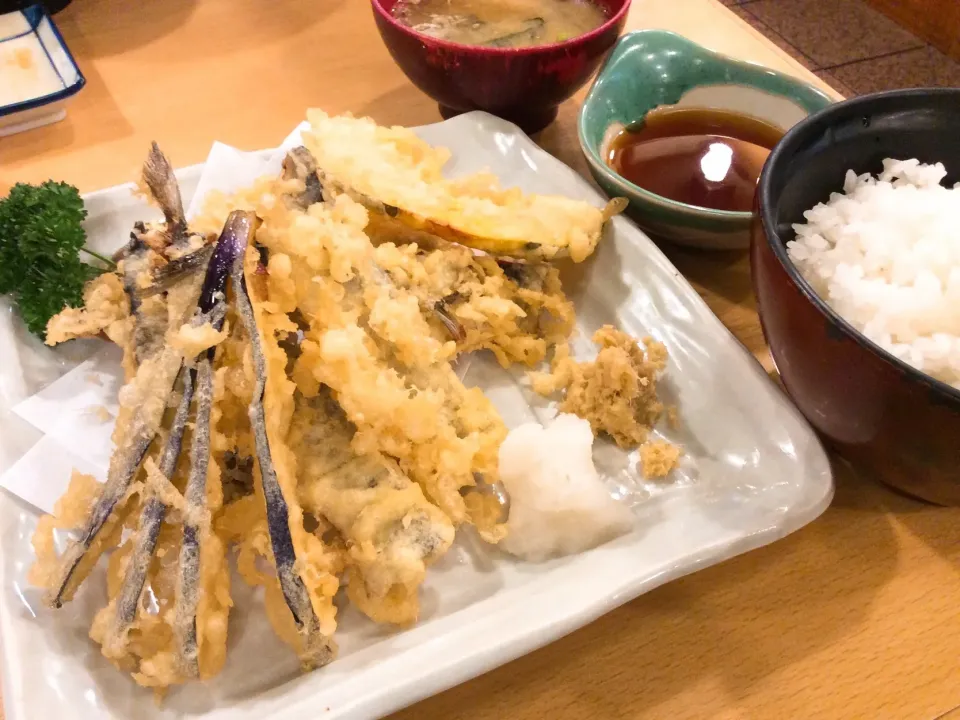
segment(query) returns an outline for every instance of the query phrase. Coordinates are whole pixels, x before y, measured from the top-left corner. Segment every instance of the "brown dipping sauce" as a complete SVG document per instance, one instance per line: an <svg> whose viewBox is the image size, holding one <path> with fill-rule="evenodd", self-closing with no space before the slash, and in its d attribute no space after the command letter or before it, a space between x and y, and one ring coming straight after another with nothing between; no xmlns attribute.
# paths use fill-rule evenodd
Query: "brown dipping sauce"
<svg viewBox="0 0 960 720"><path fill-rule="evenodd" d="M783 135L782 130L764 121L732 111L714 109L665 107L651 110L640 123L624 129L608 143L606 162L618 174L644 189L670 199L705 208L730 211L750 211L760 173L770 151Z"/></svg>

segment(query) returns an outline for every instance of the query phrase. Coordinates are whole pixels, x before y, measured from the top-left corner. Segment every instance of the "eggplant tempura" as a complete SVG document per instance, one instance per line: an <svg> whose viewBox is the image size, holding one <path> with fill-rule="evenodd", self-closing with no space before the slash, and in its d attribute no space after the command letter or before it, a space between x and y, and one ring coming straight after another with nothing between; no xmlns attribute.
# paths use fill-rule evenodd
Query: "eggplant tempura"
<svg viewBox="0 0 960 720"><path fill-rule="evenodd" d="M53 515L42 517L33 540L38 559L30 574L54 609L69 601L103 555L111 551L107 565L108 604L95 617L90 633L108 659L143 685L156 688L217 675L225 660L231 593L227 552L234 547L241 579L264 590L266 612L276 633L295 650L305 670L326 664L335 657L336 596L342 586L355 607L375 621L407 626L419 617L419 590L428 568L449 549L458 526L472 525L485 541L497 543L505 534L505 510L497 491L497 451L508 429L481 390L464 386L450 364L458 354L487 349L503 364L536 365L573 330L573 306L562 294L557 269L543 260L567 254L579 261L592 251L607 213L581 203L496 189L485 174L444 187L445 209L390 205L363 178L364 166L432 164L440 161L395 128L364 149L368 121L311 114L315 130L286 158L282 176L262 178L233 196L211 193L202 216L188 224L171 166L155 144L145 164L143 184L164 213L162 224L136 223L128 245L117 255L118 269L89 283L81 309L66 309L49 322L48 342L103 334L123 348L126 374L106 484L76 473ZM369 156L352 168L330 145L346 141ZM54 530L76 531L63 553L55 551ZM483 202L501 207L485 222L476 214ZM516 244L525 231L538 239ZM396 155L402 143L411 156Z"/></svg>

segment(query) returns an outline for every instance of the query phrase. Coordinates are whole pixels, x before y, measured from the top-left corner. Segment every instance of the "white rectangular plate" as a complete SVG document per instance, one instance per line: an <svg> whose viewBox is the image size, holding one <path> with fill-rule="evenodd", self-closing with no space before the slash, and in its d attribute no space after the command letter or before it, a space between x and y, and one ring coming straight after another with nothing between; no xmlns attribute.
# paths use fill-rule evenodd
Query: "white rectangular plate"
<svg viewBox="0 0 960 720"><path fill-rule="evenodd" d="M593 259L573 269L564 285L577 306L580 328L588 335L601 324L612 323L639 337L650 334L665 343L671 355L663 392L680 407L681 430L662 434L684 446L688 461L671 482L652 487L638 480L632 457L597 446L613 491L634 505L639 524L634 532L587 553L537 565L516 562L463 535L448 555L427 575L421 623L401 633L373 624L349 608L341 614L340 657L328 667L301 677L292 654L274 638L250 591L236 580L227 667L214 682L173 690L159 710L146 692L106 663L85 635L91 615L104 602L102 580L91 579L71 605L55 614L39 608L38 597L24 579L33 556L29 541L37 516L26 504L0 493L0 631L2 635L3 693L8 720L184 717L247 719L363 718L380 716L480 674L569 633L615 607L670 580L779 539L817 517L829 504L833 490L829 463L815 435L750 354L730 334L653 243L628 220L616 218ZM491 168L505 183L530 191L568 195L600 205L605 201L575 172L544 152L515 127L481 112L418 129L424 139L454 151L448 172L455 175ZM5 470L37 441L37 433L8 409L95 351L97 342L73 343L53 351L28 336L6 309L0 315L0 471ZM133 222L148 213L125 185L89 195L88 234L98 250L112 250L124 242ZM487 375L493 366L476 357L468 375L488 389L516 394L507 375ZM199 166L179 172L186 203L196 187ZM511 426L520 416L505 416Z"/></svg>

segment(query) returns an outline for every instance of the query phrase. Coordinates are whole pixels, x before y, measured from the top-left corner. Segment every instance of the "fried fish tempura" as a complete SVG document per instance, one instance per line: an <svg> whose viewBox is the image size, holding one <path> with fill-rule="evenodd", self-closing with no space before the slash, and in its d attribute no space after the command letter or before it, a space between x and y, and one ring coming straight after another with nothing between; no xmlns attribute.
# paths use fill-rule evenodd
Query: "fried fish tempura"
<svg viewBox="0 0 960 720"><path fill-rule="evenodd" d="M387 273L394 285L405 290L418 299L421 309L434 309L434 314L424 313L434 327L437 337L453 337L457 342L457 352L464 353L484 349L492 351L503 367L519 362L530 367L543 360L549 348L567 338L573 328L575 316L572 303L562 294L557 268L544 264L499 263L490 256L476 255L466 248L452 245L425 252L416 246L382 243L375 250L376 264ZM457 328L451 331L450 322Z"/></svg>
<svg viewBox="0 0 960 720"><path fill-rule="evenodd" d="M540 261L568 256L578 263L590 255L599 241L605 220L624 209L624 201L616 200L602 210L566 197L526 194L515 188L502 189L493 173L481 173L454 180L444 179L441 170L451 155L447 149L432 147L404 127L379 127L371 119L346 116L331 117L318 109L307 112L311 130L304 132L304 142L317 161L324 193L330 199L343 193L365 207L377 223L395 223L417 233L424 233L496 255Z"/></svg>
<svg viewBox="0 0 960 720"><path fill-rule="evenodd" d="M315 398L299 397L290 434L290 443L299 461L300 491L303 505L316 516L328 520L347 542L350 577L347 593L359 609L376 621L408 625L416 620L419 608L417 589L424 579L427 566L446 552L454 538L454 526L441 511L426 500L419 486L404 475L396 462L377 453L358 455L351 448L354 429L327 388L322 388Z"/></svg>
<svg viewBox="0 0 960 720"><path fill-rule="evenodd" d="M474 487L476 474L494 480L497 472L497 448L507 432L501 419L480 389L466 389L449 366L455 345L435 340L415 298L382 279L382 271L373 261L373 248L367 243L366 257L361 256L353 270L355 276L346 283L327 286L346 300L336 313L313 315L295 372L312 375L315 381L331 387L348 416L359 427L353 444L360 453L383 452L398 459L404 471L419 482L426 493L455 523L485 521L490 517L471 514L463 496ZM331 210L317 204L310 210L316 218L328 213L327 221L361 216L355 212L361 209L343 196ZM488 540L496 541L503 528L481 524L477 527ZM364 237L359 228L354 229L359 242Z"/></svg>
<svg viewBox="0 0 960 720"><path fill-rule="evenodd" d="M439 341L454 340L460 353L489 348L504 367L514 362L532 365L543 360L548 348L569 336L574 324L573 304L562 294L558 270L551 265L495 260L488 255L476 254L467 248L420 234L417 239L426 243L425 248L412 243L410 233L401 225L375 222L376 213L369 213L364 232L376 247L374 261L378 282L387 281L411 294L419 304L419 310ZM289 152L284 162L284 178L303 182L303 191L296 189L284 195L287 206L305 211L324 197L316 161L305 147L297 147ZM404 298L412 311L411 298ZM335 195L328 194L335 205Z"/></svg>
<svg viewBox="0 0 960 720"><path fill-rule="evenodd" d="M456 343L436 337L415 296L394 284L376 261L375 249L363 230L369 218L365 209L345 196L312 205L306 210L277 200L285 195L304 190L302 182L261 179L251 189L232 198L215 197L209 209L218 215L238 207L253 210L264 220L256 236L268 255L266 275L271 305L286 313L297 311L309 322L292 377L311 396L321 384L330 387L357 431L352 444L359 454L379 452L397 459L402 468L455 523L474 522L484 538L494 543L504 532L499 504L494 496L475 491L478 475L490 483L496 482L499 445L507 431L500 416L479 388L465 388L448 362L456 354Z"/></svg>

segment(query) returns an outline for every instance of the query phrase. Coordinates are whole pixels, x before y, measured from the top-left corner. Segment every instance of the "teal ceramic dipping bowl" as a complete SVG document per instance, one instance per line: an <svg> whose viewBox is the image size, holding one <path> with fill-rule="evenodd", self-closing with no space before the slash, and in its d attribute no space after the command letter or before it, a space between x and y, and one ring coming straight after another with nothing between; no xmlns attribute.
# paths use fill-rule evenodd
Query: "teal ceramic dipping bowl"
<svg viewBox="0 0 960 720"><path fill-rule="evenodd" d="M714 210L675 201L642 189L615 173L604 161L607 143L624 127L638 123L652 109L666 105L702 107L736 111L769 122L785 131L810 114L834 102L831 97L798 79L708 50L672 32L654 30L628 33L616 44L581 107L578 125L579 142L595 179L609 196L629 199L628 214L652 237L692 247L711 249L744 249L749 247L752 212Z"/></svg>

